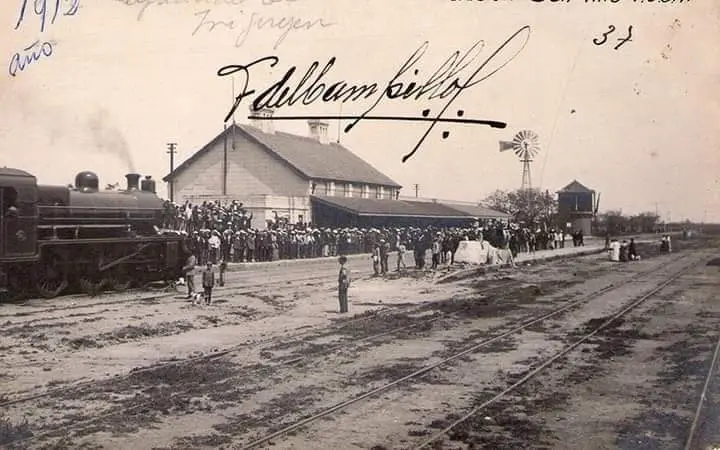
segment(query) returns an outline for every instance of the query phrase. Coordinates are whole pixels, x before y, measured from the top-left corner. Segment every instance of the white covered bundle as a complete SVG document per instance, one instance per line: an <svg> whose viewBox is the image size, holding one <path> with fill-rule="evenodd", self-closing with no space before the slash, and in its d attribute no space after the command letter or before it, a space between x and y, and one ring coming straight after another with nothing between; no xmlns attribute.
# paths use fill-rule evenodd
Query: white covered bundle
<svg viewBox="0 0 720 450"><path fill-rule="evenodd" d="M458 263L489 265L505 265L511 263L511 255L509 250L505 249L499 249L494 247L487 241L461 241L455 255L454 261Z"/></svg>

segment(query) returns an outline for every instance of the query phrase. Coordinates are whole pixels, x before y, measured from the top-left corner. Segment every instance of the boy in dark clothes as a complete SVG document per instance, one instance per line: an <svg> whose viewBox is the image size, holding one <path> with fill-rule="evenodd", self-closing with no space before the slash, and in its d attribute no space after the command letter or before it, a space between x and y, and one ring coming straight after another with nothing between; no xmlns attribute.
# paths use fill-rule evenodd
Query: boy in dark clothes
<svg viewBox="0 0 720 450"><path fill-rule="evenodd" d="M210 305L211 303L212 290L215 284L215 274L211 262L207 262L207 268L203 272L202 277L203 289L204 287L205 301L206 305Z"/></svg>

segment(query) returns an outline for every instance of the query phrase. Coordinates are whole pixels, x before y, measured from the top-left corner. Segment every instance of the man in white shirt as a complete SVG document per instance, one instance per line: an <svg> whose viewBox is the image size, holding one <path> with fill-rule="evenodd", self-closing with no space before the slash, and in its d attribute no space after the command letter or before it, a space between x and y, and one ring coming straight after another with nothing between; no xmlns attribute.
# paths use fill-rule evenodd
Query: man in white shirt
<svg viewBox="0 0 720 450"><path fill-rule="evenodd" d="M220 256L221 241L218 230L213 230L212 234L208 241L210 252L210 260L213 264L217 264L219 255Z"/></svg>

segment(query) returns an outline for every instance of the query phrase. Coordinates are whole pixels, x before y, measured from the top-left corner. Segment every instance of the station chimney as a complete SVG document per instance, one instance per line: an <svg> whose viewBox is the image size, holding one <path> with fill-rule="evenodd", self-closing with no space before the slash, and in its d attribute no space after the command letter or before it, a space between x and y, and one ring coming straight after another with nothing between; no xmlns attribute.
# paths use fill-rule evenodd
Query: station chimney
<svg viewBox="0 0 720 450"><path fill-rule="evenodd" d="M270 134L274 134L275 130L274 123L272 119L274 112L274 110L270 108L263 108L259 110L255 110L251 104L250 109L250 114L254 117L251 121L251 125L259 129L265 133Z"/></svg>
<svg viewBox="0 0 720 450"><path fill-rule="evenodd" d="M328 127L328 122L320 120L309 120L308 122L310 137L317 140L323 144L329 144Z"/></svg>

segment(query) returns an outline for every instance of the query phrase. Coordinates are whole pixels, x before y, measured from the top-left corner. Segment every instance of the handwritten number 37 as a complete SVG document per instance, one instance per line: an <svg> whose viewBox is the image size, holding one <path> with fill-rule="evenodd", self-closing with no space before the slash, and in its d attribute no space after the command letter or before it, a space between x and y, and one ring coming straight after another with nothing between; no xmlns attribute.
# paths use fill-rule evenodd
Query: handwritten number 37
<svg viewBox="0 0 720 450"><path fill-rule="evenodd" d="M604 45L607 41L609 35L616 31L616 27L613 25L609 25L609 28L607 32L603 33L602 38L594 38L593 41L594 44L599 46ZM628 33L626 37L621 37L617 39L619 42L613 49L618 50L621 46L627 42L632 41L632 30L633 26L631 24L628 28Z"/></svg>

